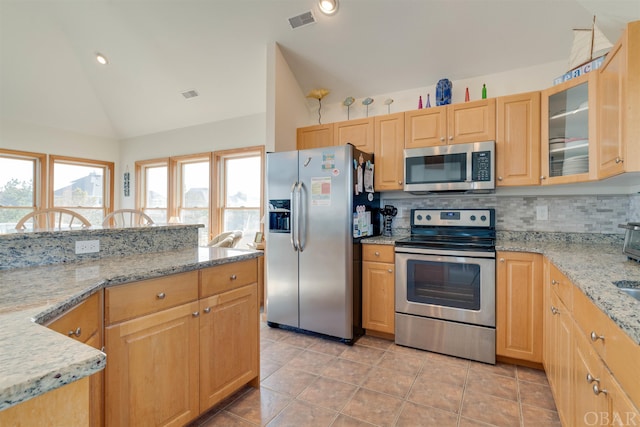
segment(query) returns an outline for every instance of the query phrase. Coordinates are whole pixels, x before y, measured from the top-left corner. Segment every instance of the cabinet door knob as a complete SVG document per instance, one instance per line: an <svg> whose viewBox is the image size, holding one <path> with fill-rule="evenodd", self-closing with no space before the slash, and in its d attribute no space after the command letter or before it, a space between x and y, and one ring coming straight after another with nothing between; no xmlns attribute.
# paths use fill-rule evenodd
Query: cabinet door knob
<svg viewBox="0 0 640 427"><path fill-rule="evenodd" d="M552 279L551 282L552 285L556 285L560 283L554 279Z"/></svg>
<svg viewBox="0 0 640 427"><path fill-rule="evenodd" d="M74 336L76 337L80 337L82 330L81 332L81 327L78 327L78 328L74 330L70 330L68 333L69 338L70 337Z"/></svg>
<svg viewBox="0 0 640 427"><path fill-rule="evenodd" d="M594 377L589 373L587 373L586 378L587 382L590 384L594 382L599 383L600 380L599 379Z"/></svg>
<svg viewBox="0 0 640 427"><path fill-rule="evenodd" d="M605 337L601 335L599 335L594 331L592 331L590 335L591 340L594 342L595 342L599 339L604 341Z"/></svg>
<svg viewBox="0 0 640 427"><path fill-rule="evenodd" d="M539 178L542 180L545 180L546 178L547 177L543 175Z"/></svg>
<svg viewBox="0 0 640 427"><path fill-rule="evenodd" d="M211 308L209 307L207 307L203 309L204 313L208 314L209 313L211 312Z"/></svg>
<svg viewBox="0 0 640 427"><path fill-rule="evenodd" d="M192 315L195 319L195 317L199 317L200 314L199 311L196 311L192 313Z"/></svg>
<svg viewBox="0 0 640 427"><path fill-rule="evenodd" d="M234 274L233 273L230 277L230 280L236 280L237 278L238 277Z"/></svg>
<svg viewBox="0 0 640 427"><path fill-rule="evenodd" d="M504 263L505 261L505 259L504 258L500 258L499 261L499 262Z"/></svg>
<svg viewBox="0 0 640 427"><path fill-rule="evenodd" d="M599 384L597 383L593 385L592 389L595 395L598 395L602 393L606 395L608 394L608 391L605 389L600 389Z"/></svg>
<svg viewBox="0 0 640 427"><path fill-rule="evenodd" d="M453 140L453 136L449 136L449 140Z"/></svg>
<svg viewBox="0 0 640 427"><path fill-rule="evenodd" d="M442 136L440 139L441 142L444 142L445 140L444 136L443 138Z"/></svg>
<svg viewBox="0 0 640 427"><path fill-rule="evenodd" d="M158 300L159 298L160 300L164 299L166 296L167 295L163 292L161 292L156 295Z"/></svg>
<svg viewBox="0 0 640 427"><path fill-rule="evenodd" d="M403 181L398 181L398 184L401 185L402 185Z"/></svg>
<svg viewBox="0 0 640 427"><path fill-rule="evenodd" d="M389 274L390 273L393 273L393 269L388 269Z"/></svg>
<svg viewBox="0 0 640 427"><path fill-rule="evenodd" d="M550 308L553 315L559 314L559 310L556 307L552 306L550 307L552 308Z"/></svg>
<svg viewBox="0 0 640 427"><path fill-rule="evenodd" d="M619 157L616 157L615 162L616 164L623 163L623 159Z"/></svg>
<svg viewBox="0 0 640 427"><path fill-rule="evenodd" d="M498 179L498 181L503 181L503 177L501 176L499 176Z"/></svg>

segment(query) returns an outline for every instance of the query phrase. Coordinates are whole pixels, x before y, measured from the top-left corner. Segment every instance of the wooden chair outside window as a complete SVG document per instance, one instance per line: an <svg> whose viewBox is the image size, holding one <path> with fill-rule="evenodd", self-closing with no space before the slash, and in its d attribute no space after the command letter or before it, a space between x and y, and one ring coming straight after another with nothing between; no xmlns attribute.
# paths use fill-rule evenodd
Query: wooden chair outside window
<svg viewBox="0 0 640 427"><path fill-rule="evenodd" d="M103 221L102 226L106 228L142 227L154 224L154 222L151 217L139 210L131 209L120 209L112 212L105 217Z"/></svg>
<svg viewBox="0 0 640 427"><path fill-rule="evenodd" d="M83 216L71 210L60 208L50 208L48 209L36 210L26 215L20 219L16 226L16 230L24 230L28 228L28 224L31 224L31 229L36 230L67 229L72 229L90 227L91 223Z"/></svg>

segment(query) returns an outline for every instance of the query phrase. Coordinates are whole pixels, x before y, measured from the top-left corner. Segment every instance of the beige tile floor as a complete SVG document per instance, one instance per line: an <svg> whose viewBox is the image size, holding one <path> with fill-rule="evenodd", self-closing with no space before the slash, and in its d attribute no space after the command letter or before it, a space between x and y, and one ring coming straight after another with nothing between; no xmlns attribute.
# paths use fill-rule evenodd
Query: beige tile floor
<svg viewBox="0 0 640 427"><path fill-rule="evenodd" d="M261 389L246 387L194 422L192 427L235 426L303 427L320 426L344 427L351 426L460 426L561 426L545 375L542 371L505 364L490 365L418 350L397 346L393 342L367 336L361 338L352 346L313 336L272 328L261 323Z"/></svg>

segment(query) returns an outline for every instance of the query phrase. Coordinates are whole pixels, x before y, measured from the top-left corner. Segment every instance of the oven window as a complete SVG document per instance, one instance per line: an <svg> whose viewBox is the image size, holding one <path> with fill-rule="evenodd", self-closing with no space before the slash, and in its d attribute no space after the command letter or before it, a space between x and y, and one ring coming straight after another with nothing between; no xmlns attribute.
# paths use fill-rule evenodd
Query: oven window
<svg viewBox="0 0 640 427"><path fill-rule="evenodd" d="M480 310L480 266L475 264L407 260L407 300L411 302L471 310Z"/></svg>
<svg viewBox="0 0 640 427"><path fill-rule="evenodd" d="M434 183L465 182L466 178L467 160L467 153L459 153L457 154L433 155L418 157L410 157L406 158L406 180L407 184Z"/></svg>

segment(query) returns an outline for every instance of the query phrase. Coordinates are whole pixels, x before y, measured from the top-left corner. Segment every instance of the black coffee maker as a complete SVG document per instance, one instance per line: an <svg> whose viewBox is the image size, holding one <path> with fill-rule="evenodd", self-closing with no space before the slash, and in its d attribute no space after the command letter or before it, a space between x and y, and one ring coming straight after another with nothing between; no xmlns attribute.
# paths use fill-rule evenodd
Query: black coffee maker
<svg viewBox="0 0 640 427"><path fill-rule="evenodd" d="M391 228L393 217L397 216L397 208L391 205L385 205L385 207L379 211L383 217L383 236L391 237L392 233L392 226Z"/></svg>

